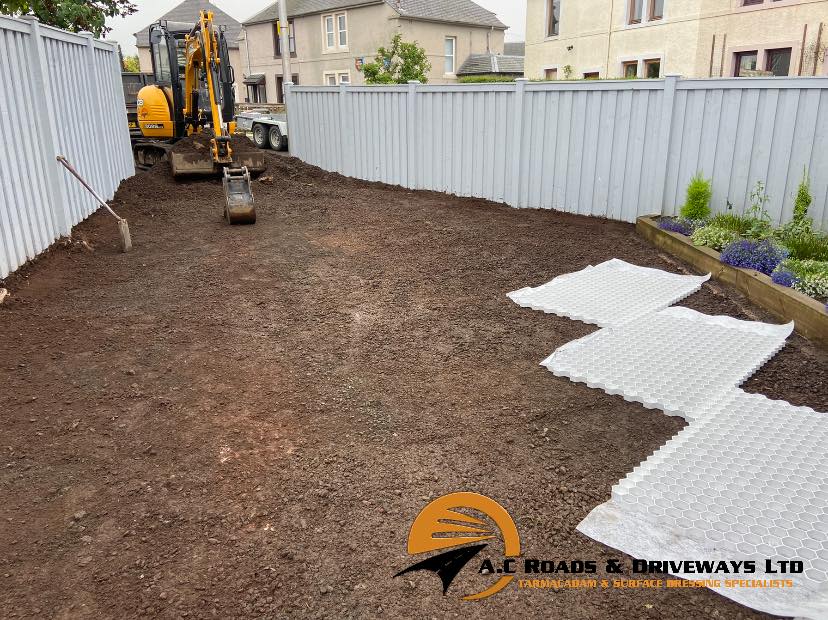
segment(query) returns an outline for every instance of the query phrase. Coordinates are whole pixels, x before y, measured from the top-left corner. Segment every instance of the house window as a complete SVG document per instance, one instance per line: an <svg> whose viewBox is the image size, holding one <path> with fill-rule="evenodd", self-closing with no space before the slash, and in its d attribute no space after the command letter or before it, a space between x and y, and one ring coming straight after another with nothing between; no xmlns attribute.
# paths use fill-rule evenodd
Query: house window
<svg viewBox="0 0 828 620"><path fill-rule="evenodd" d="M599 72L585 72L583 75L583 79L586 80L598 80L600 76L599 77Z"/></svg>
<svg viewBox="0 0 828 620"><path fill-rule="evenodd" d="M623 77L626 79L634 79L638 77L638 61L630 61L622 63L623 71Z"/></svg>
<svg viewBox="0 0 828 620"><path fill-rule="evenodd" d="M742 5L743 6L749 6L756 5L764 3L764 0L743 0Z"/></svg>
<svg viewBox="0 0 828 620"><path fill-rule="evenodd" d="M445 37L445 74L452 75L455 73L456 56L456 37Z"/></svg>
<svg viewBox="0 0 828 620"><path fill-rule="evenodd" d="M293 20L289 20L288 25L288 37L290 54L294 57L296 56L296 50L294 24ZM275 57L281 57L281 39L279 33L279 24L276 22L273 29L274 35L274 41Z"/></svg>
<svg viewBox="0 0 828 620"><path fill-rule="evenodd" d="M664 0L628 0L628 9L627 24L639 24L648 22L662 20L664 12Z"/></svg>
<svg viewBox="0 0 828 620"><path fill-rule="evenodd" d="M789 48L781 48L779 49L772 49L766 50L766 71L773 73L774 76L788 76L790 72L791 54L793 49Z"/></svg>
<svg viewBox="0 0 828 620"><path fill-rule="evenodd" d="M557 80L557 68L549 68L544 70L544 80L550 81Z"/></svg>
<svg viewBox="0 0 828 620"><path fill-rule="evenodd" d="M322 16L323 23L325 51L347 50L348 46L347 17L345 13L335 13Z"/></svg>
<svg viewBox="0 0 828 620"><path fill-rule="evenodd" d="M329 14L328 16L324 16L324 20L326 37L326 47L329 49L335 48L334 16Z"/></svg>
<svg viewBox="0 0 828 620"><path fill-rule="evenodd" d="M323 83L327 86L337 86L341 84L350 84L350 71L327 71L323 73Z"/></svg>
<svg viewBox="0 0 828 620"><path fill-rule="evenodd" d="M266 88L265 84L260 84L256 85L247 85L248 93L247 100L251 103L267 103Z"/></svg>
<svg viewBox="0 0 828 620"><path fill-rule="evenodd" d="M560 16L561 0L547 0L547 13L546 36L549 37L559 35Z"/></svg>
<svg viewBox="0 0 828 620"><path fill-rule="evenodd" d="M630 10L628 21L629 24L638 24L642 22L643 10L643 6L644 0L629 0L629 12Z"/></svg>
<svg viewBox="0 0 828 620"><path fill-rule="evenodd" d="M280 75L276 75L277 87L277 103L284 103L284 78ZM298 75L294 74L291 79L293 85L298 86L299 84L299 79Z"/></svg>
<svg viewBox="0 0 828 620"><path fill-rule="evenodd" d="M745 71L755 71L757 67L758 52L754 50L752 51L739 52L735 54L735 63L734 76L739 77L743 76Z"/></svg>
<svg viewBox="0 0 828 620"><path fill-rule="evenodd" d="M341 48L346 48L348 44L347 21L345 13L337 14L338 38L338 43Z"/></svg>
<svg viewBox="0 0 828 620"><path fill-rule="evenodd" d="M644 61L644 74L647 79L656 79L660 77L661 71L661 63L660 59L648 59Z"/></svg>

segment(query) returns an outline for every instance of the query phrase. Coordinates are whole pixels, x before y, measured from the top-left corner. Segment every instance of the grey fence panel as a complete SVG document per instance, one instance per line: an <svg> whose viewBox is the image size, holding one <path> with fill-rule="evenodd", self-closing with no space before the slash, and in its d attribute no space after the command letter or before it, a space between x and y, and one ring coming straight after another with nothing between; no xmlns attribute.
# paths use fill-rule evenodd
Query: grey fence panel
<svg viewBox="0 0 828 620"><path fill-rule="evenodd" d="M44 250L59 237L70 234L72 227L97 210L98 205L56 161L57 154L65 155L104 198L111 198L122 180L135 174L120 75L120 63L116 45L95 40L89 35L79 35L40 25L36 20L0 17L0 131L4 137L0 144L0 279Z"/></svg>
<svg viewBox="0 0 828 620"><path fill-rule="evenodd" d="M663 80L529 83L432 86L414 83L400 86L289 87L287 93L292 153L309 163L361 179L490 199L517 207L546 208L631 222L644 214L676 214L682 206L688 181L698 172L713 180L713 209L745 212L758 181L763 182L770 199L766 207L777 224L790 220L798 184L807 169L814 198L811 212L817 225L828 229L828 78L775 78L684 80L672 76Z"/></svg>

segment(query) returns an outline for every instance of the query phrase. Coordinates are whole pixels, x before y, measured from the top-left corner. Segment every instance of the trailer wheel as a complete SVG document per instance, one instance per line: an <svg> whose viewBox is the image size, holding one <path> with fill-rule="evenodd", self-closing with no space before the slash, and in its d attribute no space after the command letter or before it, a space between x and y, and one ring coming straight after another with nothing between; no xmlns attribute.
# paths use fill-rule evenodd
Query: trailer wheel
<svg viewBox="0 0 828 620"><path fill-rule="evenodd" d="M286 146L286 140L282 134L278 126L274 126L270 128L269 135L269 140L270 146L273 150L280 151L284 150Z"/></svg>
<svg viewBox="0 0 828 620"><path fill-rule="evenodd" d="M269 146L267 129L264 125L260 124L255 124L252 129L253 141L256 146L261 149L267 149Z"/></svg>

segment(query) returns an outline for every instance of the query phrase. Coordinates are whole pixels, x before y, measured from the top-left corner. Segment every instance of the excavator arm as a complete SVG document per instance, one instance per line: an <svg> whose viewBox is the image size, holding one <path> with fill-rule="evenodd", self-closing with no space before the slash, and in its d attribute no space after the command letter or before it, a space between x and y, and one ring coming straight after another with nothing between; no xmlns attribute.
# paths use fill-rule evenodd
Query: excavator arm
<svg viewBox="0 0 828 620"><path fill-rule="evenodd" d="M187 95L184 104L184 117L199 123L203 122L199 102L201 81L199 75L204 74L211 122L214 132L214 137L211 143L211 151L214 163L221 165L229 165L233 163L230 137L235 129L235 122L225 120L225 116L232 118L233 110L232 73L223 34L213 26L213 12L201 11L199 20L185 40L185 84L184 91Z"/></svg>
<svg viewBox="0 0 828 620"><path fill-rule="evenodd" d="M257 220L252 192L250 169L235 157L231 143L231 137L235 131L235 123L232 119L234 114L233 73L223 32L214 27L212 11L201 11L199 21L185 38L184 99L184 117L188 127L188 133L198 132L208 121L214 131L210 144L211 167L222 171L226 202L224 214L230 224L252 224ZM185 173L191 170L195 159L191 154L179 154L172 152L171 162L174 174ZM202 85L206 85L207 106L201 105ZM253 168L263 168L263 162L257 165L255 161ZM210 117L205 119L205 107Z"/></svg>

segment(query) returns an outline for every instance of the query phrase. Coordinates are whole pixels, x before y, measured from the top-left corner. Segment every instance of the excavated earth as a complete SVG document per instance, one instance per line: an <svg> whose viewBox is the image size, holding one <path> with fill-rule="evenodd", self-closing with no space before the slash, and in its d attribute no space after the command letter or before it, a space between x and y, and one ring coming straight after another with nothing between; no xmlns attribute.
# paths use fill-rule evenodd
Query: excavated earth
<svg viewBox="0 0 828 620"><path fill-rule="evenodd" d="M558 560L624 560L628 577L630 559L575 532L576 524L610 495L610 487L683 427L682 421L554 376L538 365L553 349L595 330L582 323L520 308L505 293L615 257L646 266L686 273L687 267L650 247L626 224L547 211L518 210L487 202L351 180L269 152L267 174L254 183L259 219L257 226L229 228L222 219L222 191L219 181L176 183L164 164L124 182L112 205L129 220L135 251L120 255L115 222L102 212L78 226L74 235L2 283L12 294L0 308L0 409L3 425L0 455L0 618L430 618L503 617L727 619L764 617L706 590L508 590L479 603L462 602L461 596L483 588L492 580L469 564L445 594L432 573L394 574L415 562L405 551L409 524L429 500L453 491L478 491L505 505L517 524L525 556ZM828 354L798 336L747 384L747 389L828 412ZM712 283L683 303L697 310L754 320L771 319L728 287ZM497 542L484 553L497 560Z"/></svg>

